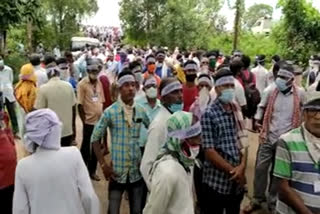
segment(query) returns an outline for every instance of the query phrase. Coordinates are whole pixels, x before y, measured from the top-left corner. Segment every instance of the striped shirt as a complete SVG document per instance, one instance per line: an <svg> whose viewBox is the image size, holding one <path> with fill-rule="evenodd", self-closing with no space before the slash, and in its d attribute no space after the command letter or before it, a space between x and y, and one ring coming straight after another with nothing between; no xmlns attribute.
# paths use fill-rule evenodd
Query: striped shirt
<svg viewBox="0 0 320 214"><path fill-rule="evenodd" d="M307 207L314 213L320 213L320 192L315 192L314 186L315 182L320 181L319 160L315 161L312 158L308 150L307 144L304 137L304 132L303 128L297 128L282 136L278 142L274 172L274 175L277 177L288 180L291 188L301 197ZM285 203L278 198L276 208L278 213L285 214L292 214L297 213Z"/></svg>
<svg viewBox="0 0 320 214"><path fill-rule="evenodd" d="M103 138L108 127L110 129L111 137L111 157L114 171L116 175L116 181L120 183L126 183L128 178L131 184L141 179L142 177L139 169L142 157L140 147L139 145L140 131L142 124L148 127L149 125L149 120L144 108L139 105L135 105L133 112L133 124L130 128L124 117L124 111L119 101L118 101L106 109L98 122L95 126L94 130L91 137L91 142L96 142Z"/></svg>

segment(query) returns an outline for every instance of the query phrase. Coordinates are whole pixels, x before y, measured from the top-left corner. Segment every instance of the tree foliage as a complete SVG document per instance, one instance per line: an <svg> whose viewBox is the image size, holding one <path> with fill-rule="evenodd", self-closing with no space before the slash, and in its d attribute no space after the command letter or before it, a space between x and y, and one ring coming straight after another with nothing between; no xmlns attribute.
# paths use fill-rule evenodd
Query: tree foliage
<svg viewBox="0 0 320 214"><path fill-rule="evenodd" d="M282 7L283 15L283 19L275 27L273 31L272 30L272 35L280 46L281 54L288 58L298 60L301 62L306 62L310 55L320 50L320 14L318 10L314 8L310 2L305 0L279 0L279 6Z"/></svg>
<svg viewBox="0 0 320 214"><path fill-rule="evenodd" d="M268 17L272 17L273 13L273 7L269 5L265 4L255 4L249 8L248 9L245 13L243 19L243 23L245 28L249 29L253 27L253 26L260 18L268 16Z"/></svg>
<svg viewBox="0 0 320 214"><path fill-rule="evenodd" d="M223 2L222 0L142 0L122 0L120 4L120 18L122 22L122 27L126 36L126 41L134 44L145 45L160 45L167 46L171 48L178 46L182 48L207 47L208 45L208 36L214 33L214 29L219 29L223 31L225 20L218 15L218 12L222 6Z"/></svg>

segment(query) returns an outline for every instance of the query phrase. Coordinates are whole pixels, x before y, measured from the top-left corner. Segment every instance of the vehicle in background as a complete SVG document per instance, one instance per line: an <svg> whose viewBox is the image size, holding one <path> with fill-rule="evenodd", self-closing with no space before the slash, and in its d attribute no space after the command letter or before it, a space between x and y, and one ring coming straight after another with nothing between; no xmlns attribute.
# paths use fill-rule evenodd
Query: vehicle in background
<svg viewBox="0 0 320 214"><path fill-rule="evenodd" d="M251 29L251 31L255 34L260 34L269 35L271 31L272 25L272 18L267 16L259 19L258 20Z"/></svg>

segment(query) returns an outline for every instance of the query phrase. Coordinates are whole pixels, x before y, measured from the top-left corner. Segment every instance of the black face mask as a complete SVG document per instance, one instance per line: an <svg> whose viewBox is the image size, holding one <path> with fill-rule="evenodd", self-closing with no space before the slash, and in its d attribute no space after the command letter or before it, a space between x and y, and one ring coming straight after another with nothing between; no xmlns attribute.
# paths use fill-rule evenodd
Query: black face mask
<svg viewBox="0 0 320 214"><path fill-rule="evenodd" d="M197 75L196 74L192 74L190 75L186 75L186 81L189 82L194 82L197 77Z"/></svg>

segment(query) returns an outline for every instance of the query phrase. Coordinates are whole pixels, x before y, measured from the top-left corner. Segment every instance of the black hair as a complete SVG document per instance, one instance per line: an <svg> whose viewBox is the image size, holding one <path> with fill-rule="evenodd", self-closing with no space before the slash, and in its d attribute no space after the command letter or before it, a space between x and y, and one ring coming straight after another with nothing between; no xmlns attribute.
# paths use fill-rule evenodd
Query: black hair
<svg viewBox="0 0 320 214"><path fill-rule="evenodd" d="M178 80L176 79L178 78L172 77L166 77L168 78L163 78L160 83L159 88L159 89L160 95L164 87L171 83Z"/></svg>
<svg viewBox="0 0 320 214"><path fill-rule="evenodd" d="M242 69L244 66L243 62L240 60L233 60L230 65L230 69L234 76L235 76L239 73L240 73Z"/></svg>
<svg viewBox="0 0 320 214"><path fill-rule="evenodd" d="M228 68L224 67L217 71L216 75L214 77L214 81L216 81L221 78L227 76L233 76L233 73Z"/></svg>
<svg viewBox="0 0 320 214"><path fill-rule="evenodd" d="M65 63L67 63L67 59L63 57L60 58L56 60L57 65Z"/></svg>
<svg viewBox="0 0 320 214"><path fill-rule="evenodd" d="M294 73L294 69L293 65L288 63L285 61L283 61L283 62L279 64L280 69L283 69L288 71Z"/></svg>
<svg viewBox="0 0 320 214"><path fill-rule="evenodd" d="M129 65L129 69L131 70L138 66L142 67L140 63L139 62L135 60L136 61L131 62Z"/></svg>
<svg viewBox="0 0 320 214"><path fill-rule="evenodd" d="M44 64L47 65L53 62L56 62L55 57L53 55L49 54L45 56L44 59Z"/></svg>
<svg viewBox="0 0 320 214"><path fill-rule="evenodd" d="M272 55L272 60L276 61L274 62L279 62L281 59L279 55L274 55L273 57Z"/></svg>
<svg viewBox="0 0 320 214"><path fill-rule="evenodd" d="M265 65L265 60L266 56L264 55L258 55L256 58L256 63L254 64L258 65L259 64L263 66Z"/></svg>
<svg viewBox="0 0 320 214"><path fill-rule="evenodd" d="M36 66L40 65L40 56L37 54L33 54L29 57L31 58L29 59L31 64L34 66Z"/></svg>
<svg viewBox="0 0 320 214"><path fill-rule="evenodd" d="M155 55L157 56L157 55L161 53L161 54L165 54L165 51L162 49L161 49L157 51Z"/></svg>
<svg viewBox="0 0 320 214"><path fill-rule="evenodd" d="M203 77L207 77L207 78L211 79L211 76L207 75L209 74L203 73L199 75L197 79L199 79Z"/></svg>
<svg viewBox="0 0 320 214"><path fill-rule="evenodd" d="M188 60L184 63L184 67L189 64L193 64L197 65L197 63L193 60Z"/></svg>
<svg viewBox="0 0 320 214"><path fill-rule="evenodd" d="M209 52L206 54L207 59L208 58L212 56L215 56L217 58L218 57L218 53L217 50L213 50Z"/></svg>
<svg viewBox="0 0 320 214"><path fill-rule="evenodd" d="M146 61L147 60L152 57L153 58L154 58L156 57L152 54L150 54L146 57Z"/></svg>
<svg viewBox="0 0 320 214"><path fill-rule="evenodd" d="M118 80L122 77L126 75L133 75L131 76L136 77L134 75L129 68L124 68L118 76Z"/></svg>
<svg viewBox="0 0 320 214"><path fill-rule="evenodd" d="M246 55L242 55L241 60L245 69L249 68L250 66L251 61L250 57Z"/></svg>

